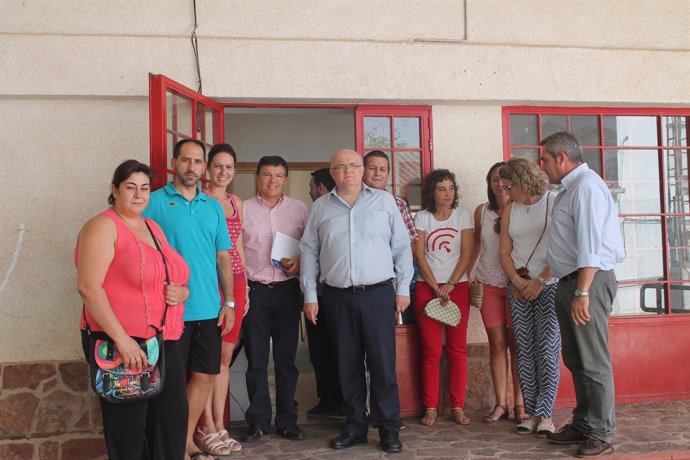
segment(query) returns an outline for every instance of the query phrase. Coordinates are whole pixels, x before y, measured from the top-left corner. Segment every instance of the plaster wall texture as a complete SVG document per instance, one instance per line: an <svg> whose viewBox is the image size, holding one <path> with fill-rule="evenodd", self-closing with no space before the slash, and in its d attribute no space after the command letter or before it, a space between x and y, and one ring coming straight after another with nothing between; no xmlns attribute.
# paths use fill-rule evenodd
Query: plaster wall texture
<svg viewBox="0 0 690 460"><path fill-rule="evenodd" d="M264 41L233 39L199 39L204 94L239 101L286 101L337 102L357 100L363 102L390 101L405 103L466 101L487 103L503 101L513 104L535 103L588 104L683 104L689 101L690 73L690 51L619 50L459 44L380 43L320 41ZM188 38L113 37L93 36L44 36L10 35L5 37L0 57L0 68L3 74L2 95L147 96L147 72L165 74L192 88L197 88L194 62Z"/></svg>
<svg viewBox="0 0 690 460"><path fill-rule="evenodd" d="M686 50L690 47L690 11L685 0L550 0L378 0L216 0L197 3L198 35L209 37L243 37L255 39L272 39L369 41L373 40L386 41L425 39L465 40L469 42L519 45L665 49ZM187 0L170 0L163 2L142 2L134 0L120 0L97 2L36 0L29 2L18 0L1 0L0 5L4 16L11 19L0 24L0 33L133 36L188 37L194 25L192 1Z"/></svg>
<svg viewBox="0 0 690 460"><path fill-rule="evenodd" d="M113 171L121 161L130 158L148 162L148 102L143 99L0 99L0 136L4 144L0 152L4 181L0 230L0 284L7 275L7 282L0 293L0 363L74 359L82 355L77 332L77 322L81 309L81 301L76 292L76 273L73 261L73 252L78 232L84 222L105 208ZM24 225L23 241L13 268L11 264L18 242L20 225Z"/></svg>

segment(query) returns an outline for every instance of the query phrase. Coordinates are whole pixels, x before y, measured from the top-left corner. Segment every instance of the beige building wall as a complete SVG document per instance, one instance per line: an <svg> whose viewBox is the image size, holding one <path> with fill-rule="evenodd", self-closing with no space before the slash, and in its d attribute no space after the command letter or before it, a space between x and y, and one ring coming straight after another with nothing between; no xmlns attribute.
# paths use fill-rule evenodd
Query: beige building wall
<svg viewBox="0 0 690 460"><path fill-rule="evenodd" d="M199 52L203 91L208 96L238 102L424 104L433 105L434 164L458 173L463 206L471 209L485 197L483 178L488 167L502 158L501 107L505 105L648 106L686 107L690 105L690 9L686 0L550 0L234 0L197 2ZM0 0L0 137L5 142L0 152L5 180L0 209L0 363L73 359L80 353L76 323L82 305L76 293L72 254L76 233L84 221L105 207L111 174L116 164L129 157L148 162L148 73L162 73L192 88L197 88L195 62L189 38L195 23L191 0L86 2L82 1ZM481 324L473 310L470 341L485 341Z"/></svg>

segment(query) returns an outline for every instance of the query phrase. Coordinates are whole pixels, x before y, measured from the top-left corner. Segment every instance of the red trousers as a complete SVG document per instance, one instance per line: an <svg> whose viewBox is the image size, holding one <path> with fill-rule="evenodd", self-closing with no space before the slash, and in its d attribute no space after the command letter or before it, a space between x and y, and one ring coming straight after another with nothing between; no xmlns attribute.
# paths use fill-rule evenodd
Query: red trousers
<svg viewBox="0 0 690 460"><path fill-rule="evenodd" d="M464 408L467 374L467 364L466 339L470 308L469 301L469 287L467 282L458 283L457 287L450 292L450 299L457 304L461 313L461 320L457 327L447 326L435 320L429 318L422 313L427 302L436 297L431 287L425 281L416 281L413 307L419 330L422 352L422 371L423 403L426 408L438 408L440 371L440 359L442 354L444 329L446 336L446 353L449 363L449 378L450 400L452 408Z"/></svg>

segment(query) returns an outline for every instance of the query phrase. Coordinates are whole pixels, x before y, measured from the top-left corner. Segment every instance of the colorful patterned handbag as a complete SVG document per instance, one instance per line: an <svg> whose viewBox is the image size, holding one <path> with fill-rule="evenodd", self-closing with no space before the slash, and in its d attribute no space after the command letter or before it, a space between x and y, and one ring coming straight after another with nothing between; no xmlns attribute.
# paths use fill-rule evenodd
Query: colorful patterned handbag
<svg viewBox="0 0 690 460"><path fill-rule="evenodd" d="M440 298L434 298L425 305L424 314L428 317L449 326L455 327L460 323L461 315L459 308L453 301L449 300L446 303L442 304Z"/></svg>

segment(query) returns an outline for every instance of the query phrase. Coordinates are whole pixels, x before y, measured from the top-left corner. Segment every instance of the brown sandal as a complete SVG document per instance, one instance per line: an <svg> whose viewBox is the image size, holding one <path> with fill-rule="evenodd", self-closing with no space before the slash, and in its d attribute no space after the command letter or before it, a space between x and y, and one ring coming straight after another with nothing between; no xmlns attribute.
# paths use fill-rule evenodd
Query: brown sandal
<svg viewBox="0 0 690 460"><path fill-rule="evenodd" d="M491 413L483 418L483 423L494 423L502 419L508 419L509 415L509 411L508 407L497 405L495 405ZM495 415L499 408L503 412L499 415Z"/></svg>
<svg viewBox="0 0 690 460"><path fill-rule="evenodd" d="M516 423L519 424L529 419L529 415L526 414L525 409L523 405L516 405L513 409Z"/></svg>
<svg viewBox="0 0 690 460"><path fill-rule="evenodd" d="M437 409L431 408L426 408L425 413L422 418L421 417L420 423L427 426L432 426L436 423L437 419Z"/></svg>
<svg viewBox="0 0 690 460"><path fill-rule="evenodd" d="M462 425L468 425L471 423L469 418L465 416L463 408L452 408L451 412L450 419L457 424Z"/></svg>

